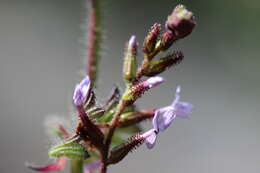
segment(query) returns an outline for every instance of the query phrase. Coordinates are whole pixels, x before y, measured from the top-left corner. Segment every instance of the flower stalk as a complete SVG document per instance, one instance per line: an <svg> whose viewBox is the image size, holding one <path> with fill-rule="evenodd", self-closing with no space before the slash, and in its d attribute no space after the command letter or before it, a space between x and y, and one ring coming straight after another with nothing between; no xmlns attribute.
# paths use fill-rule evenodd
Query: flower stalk
<svg viewBox="0 0 260 173"><path fill-rule="evenodd" d="M97 75L98 69L98 62L100 58L101 47L102 35L101 27L102 23L101 19L101 7L100 0L88 0L88 14L87 33L87 59L86 68L87 74L90 78L91 82L93 86L92 87L96 86Z"/></svg>

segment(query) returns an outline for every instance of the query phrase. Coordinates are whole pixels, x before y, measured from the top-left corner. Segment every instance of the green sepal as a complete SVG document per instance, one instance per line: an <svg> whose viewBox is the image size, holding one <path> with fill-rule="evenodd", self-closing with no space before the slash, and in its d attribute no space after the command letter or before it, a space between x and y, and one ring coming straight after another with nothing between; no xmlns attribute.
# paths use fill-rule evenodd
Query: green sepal
<svg viewBox="0 0 260 173"><path fill-rule="evenodd" d="M96 107L89 109L87 112L87 113L90 117L92 119L96 119L102 117L104 115L105 111L104 109L97 107Z"/></svg>
<svg viewBox="0 0 260 173"><path fill-rule="evenodd" d="M102 117L98 119L98 122L109 122L112 118L115 112L115 106L114 108L106 112L105 113Z"/></svg>
<svg viewBox="0 0 260 173"><path fill-rule="evenodd" d="M65 156L73 160L84 160L88 158L89 156L89 154L85 147L80 144L79 144L74 141L66 141L66 142L59 144L53 147L49 150L49 156L53 157L57 157L57 158Z"/></svg>

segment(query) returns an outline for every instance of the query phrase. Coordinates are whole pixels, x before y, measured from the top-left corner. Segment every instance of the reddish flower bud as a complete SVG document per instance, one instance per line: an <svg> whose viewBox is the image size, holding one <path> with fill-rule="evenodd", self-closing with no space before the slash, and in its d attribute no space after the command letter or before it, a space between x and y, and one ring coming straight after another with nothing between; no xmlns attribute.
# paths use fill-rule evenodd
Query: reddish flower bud
<svg viewBox="0 0 260 173"><path fill-rule="evenodd" d="M167 50L170 46L171 48L171 46L176 39L175 40L174 33L171 31L167 31L164 33L163 34L161 38L160 49L163 51Z"/></svg>
<svg viewBox="0 0 260 173"><path fill-rule="evenodd" d="M122 97L122 98L126 105L134 103L138 98L140 98L143 93L148 90L152 88L157 86L165 81L162 77L157 76L155 77L151 77L144 81L138 83L133 86L128 90L125 93Z"/></svg>
<svg viewBox="0 0 260 173"><path fill-rule="evenodd" d="M155 23L157 24L155 24L151 27L150 31L147 35L144 41L143 46L143 52L147 54L149 54L153 52L155 48L157 41L158 38L160 34L161 26L162 25Z"/></svg>
<svg viewBox="0 0 260 173"><path fill-rule="evenodd" d="M173 65L177 65L178 64L182 61L184 56L183 56L182 52L175 52L165 57L159 59L153 60L149 62L149 67L144 71L144 75L149 77L154 76L163 72Z"/></svg>
<svg viewBox="0 0 260 173"><path fill-rule="evenodd" d="M169 15L165 25L166 29L167 29L173 32L177 40L185 37L191 33L196 24L195 20L194 22L194 17L192 12L188 11L184 5L178 5L173 11L171 15Z"/></svg>
<svg viewBox="0 0 260 173"><path fill-rule="evenodd" d="M145 137L141 136L138 134L136 135L135 135L130 138L129 138L127 142L119 145L115 147L111 150L109 160L108 158L108 163L111 164L115 164L122 160L128 153L132 151L138 147L145 141Z"/></svg>

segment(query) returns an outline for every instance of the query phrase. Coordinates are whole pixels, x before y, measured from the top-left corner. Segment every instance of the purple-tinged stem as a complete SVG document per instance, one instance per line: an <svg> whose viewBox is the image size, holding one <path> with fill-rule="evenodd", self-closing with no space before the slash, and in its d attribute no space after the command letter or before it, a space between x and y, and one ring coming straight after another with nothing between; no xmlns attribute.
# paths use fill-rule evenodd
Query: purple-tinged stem
<svg viewBox="0 0 260 173"><path fill-rule="evenodd" d="M92 85L92 86L96 85L97 72L98 68L98 62L100 50L101 34L101 29L100 31L101 26L100 15L100 4L99 0L88 0L88 15L87 34L87 57L86 70L87 74L90 78Z"/></svg>

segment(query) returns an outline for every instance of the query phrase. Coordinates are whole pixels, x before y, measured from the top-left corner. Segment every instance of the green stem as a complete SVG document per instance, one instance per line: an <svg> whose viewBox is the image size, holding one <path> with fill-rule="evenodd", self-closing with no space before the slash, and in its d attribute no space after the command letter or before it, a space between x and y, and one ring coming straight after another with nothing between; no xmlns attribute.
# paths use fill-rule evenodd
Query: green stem
<svg viewBox="0 0 260 173"><path fill-rule="evenodd" d="M117 107L116 111L111 122L111 125L107 135L107 137L105 141L105 147L102 154L102 162L101 173L106 173L107 169L107 160L109 152L109 150L112 138L117 126L116 125L120 117L120 116L123 112L126 107L126 105L123 100L122 97Z"/></svg>
<svg viewBox="0 0 260 173"><path fill-rule="evenodd" d="M83 169L84 164L82 163L85 161L81 160L71 160L71 164L70 173L83 173L84 172Z"/></svg>

